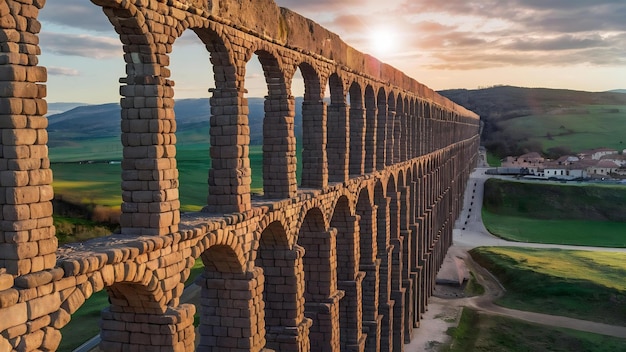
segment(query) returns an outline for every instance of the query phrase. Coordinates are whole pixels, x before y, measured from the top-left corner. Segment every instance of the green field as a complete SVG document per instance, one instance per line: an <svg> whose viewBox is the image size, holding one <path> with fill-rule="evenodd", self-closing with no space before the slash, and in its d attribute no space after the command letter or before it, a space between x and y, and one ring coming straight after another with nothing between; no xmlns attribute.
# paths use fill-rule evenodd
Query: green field
<svg viewBox="0 0 626 352"><path fill-rule="evenodd" d="M502 247L479 247L470 252L474 260L495 275L506 289L506 294L496 301L497 304L514 309L564 316L622 326L626 326L626 262L626 253L578 251L551 249L542 249Z"/></svg>
<svg viewBox="0 0 626 352"><path fill-rule="evenodd" d="M464 308L458 328L449 328L448 334L452 336L452 342L448 345L443 347L440 351L449 352L537 352L541 351L564 352L610 352L626 350L626 339L622 339L572 330L552 327L529 323L509 318L484 314L468 308Z"/></svg>
<svg viewBox="0 0 626 352"><path fill-rule="evenodd" d="M507 215L497 215L483 209L482 214L483 222L488 231L492 234L507 240L522 242L559 244L606 247L626 247L626 222L595 221L583 220L549 220Z"/></svg>
<svg viewBox="0 0 626 352"><path fill-rule="evenodd" d="M540 142L544 151L556 146L567 146L574 152L601 147L613 148L617 150L626 149L626 105L589 105L577 107L573 109L555 110L551 113L512 118L501 122L503 128L510 131L517 131L530 134L530 140Z"/></svg>
<svg viewBox="0 0 626 352"><path fill-rule="evenodd" d="M121 202L121 165L117 163L91 163L79 164L74 161L81 160L120 160L122 155L111 153L95 154L82 152L83 149L92 150L90 144L86 142L87 147L65 148L60 152L52 148L51 155L55 194L60 195L67 200L84 204L97 204L119 209ZM179 171L179 188L182 211L197 211L207 204L208 186L208 171L211 164L208 152L208 146L194 143L184 143L178 146L177 155L177 164ZM262 192L262 166L263 158L261 146L250 146L250 161L253 175L251 188L252 192ZM95 141L99 145L104 143Z"/></svg>
<svg viewBox="0 0 626 352"><path fill-rule="evenodd" d="M626 187L619 185L591 185L584 183L570 183L566 184L554 183L523 182L489 179L485 184L482 214L483 222L490 233L509 240L527 242L614 247L626 247Z"/></svg>

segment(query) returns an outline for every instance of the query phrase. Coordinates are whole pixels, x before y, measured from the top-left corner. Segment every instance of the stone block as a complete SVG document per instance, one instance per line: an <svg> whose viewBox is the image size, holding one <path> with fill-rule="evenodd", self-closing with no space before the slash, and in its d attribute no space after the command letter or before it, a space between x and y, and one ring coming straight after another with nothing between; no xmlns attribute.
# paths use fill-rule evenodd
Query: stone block
<svg viewBox="0 0 626 352"><path fill-rule="evenodd" d="M52 281L52 273L45 271L36 272L25 275L20 276L15 279L15 285L22 288L31 288L40 286L48 284Z"/></svg>
<svg viewBox="0 0 626 352"><path fill-rule="evenodd" d="M2 308L9 307L15 305L18 301L19 297L19 293L17 289L10 288L0 291L0 312Z"/></svg>
<svg viewBox="0 0 626 352"><path fill-rule="evenodd" d="M61 303L60 297L58 293L54 293L43 297L31 300L27 302L28 316L29 320L32 320L38 318L56 311Z"/></svg>
<svg viewBox="0 0 626 352"><path fill-rule="evenodd" d="M57 349L60 344L62 337L61 332L55 328L49 327L44 328L44 337L41 345L41 349L49 351L53 351L57 350Z"/></svg>
<svg viewBox="0 0 626 352"><path fill-rule="evenodd" d="M0 321L0 331L2 331L10 327L11 327L26 323L28 319L27 307L26 303L18 303L18 304L5 308L0 309L0 312L3 318Z"/></svg>

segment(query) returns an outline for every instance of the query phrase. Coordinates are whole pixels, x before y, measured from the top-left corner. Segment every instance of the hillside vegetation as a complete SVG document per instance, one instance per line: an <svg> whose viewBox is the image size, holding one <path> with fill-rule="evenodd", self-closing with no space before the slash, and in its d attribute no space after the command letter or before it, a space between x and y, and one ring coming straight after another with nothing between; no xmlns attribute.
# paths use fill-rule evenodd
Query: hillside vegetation
<svg viewBox="0 0 626 352"><path fill-rule="evenodd" d="M626 326L626 283L623 279L626 275L626 253L580 251L507 247L480 247L470 251L472 258L479 264L494 274L506 289L506 294L496 301L497 304L514 309L564 316L622 326Z"/></svg>
<svg viewBox="0 0 626 352"><path fill-rule="evenodd" d="M506 86L498 86L489 88L474 90L457 89L438 92L457 103L479 114L483 125L481 140L487 150L501 158L508 155L518 155L532 151L542 152L547 155L554 156L560 153L599 147L611 147L619 150L626 148L624 138L626 130L626 94L618 92L603 92L599 93L567 90L536 88L525 88Z"/></svg>

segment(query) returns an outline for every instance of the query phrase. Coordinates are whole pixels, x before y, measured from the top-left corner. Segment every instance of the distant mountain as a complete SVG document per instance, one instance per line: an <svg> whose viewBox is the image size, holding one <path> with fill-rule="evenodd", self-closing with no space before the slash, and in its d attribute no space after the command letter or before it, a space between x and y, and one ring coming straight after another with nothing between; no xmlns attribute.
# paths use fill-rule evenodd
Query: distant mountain
<svg viewBox="0 0 626 352"><path fill-rule="evenodd" d="M89 104L74 102L61 102L59 103L48 103L48 115L52 115L62 113L72 109L76 107L81 106L87 105Z"/></svg>
<svg viewBox="0 0 626 352"><path fill-rule="evenodd" d="M618 89L609 91L607 92L616 93L622 93L626 94L626 89Z"/></svg>
<svg viewBox="0 0 626 352"><path fill-rule="evenodd" d="M53 147L74 145L82 140L88 140L102 138L120 137L121 131L121 109L118 103L78 106L58 114L52 114L48 117L49 121L49 145ZM175 104L175 111L179 141L185 143L200 141L208 141L209 137L210 106L209 99L178 99ZM263 135L264 98L248 98L249 108L249 122L251 137L251 144L256 145L262 144ZM296 113L295 132L297 136L301 136L301 114L302 98L296 98ZM59 104L58 108L65 106L70 106L75 103ZM184 138L179 137L184 134Z"/></svg>

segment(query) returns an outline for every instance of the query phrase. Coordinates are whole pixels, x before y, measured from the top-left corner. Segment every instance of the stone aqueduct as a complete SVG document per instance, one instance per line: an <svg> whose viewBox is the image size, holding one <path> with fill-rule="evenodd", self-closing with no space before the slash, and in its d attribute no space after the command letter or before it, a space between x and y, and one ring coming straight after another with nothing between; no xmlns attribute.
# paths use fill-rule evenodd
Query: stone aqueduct
<svg viewBox="0 0 626 352"><path fill-rule="evenodd" d="M436 274L448 247L467 177L475 164L478 145L478 116L449 101L395 69L353 49L319 25L267 0L92 0L109 19L123 43L127 76L120 80L123 157L121 234L59 249L52 223L52 177L47 147L46 68L39 66L38 15L46 0L4 0L0 2L0 127L1 131L0 188L0 351L57 350L62 328L92 293L107 289L111 304L101 314L101 347L107 351L201 350L206 351L402 351L426 307ZM211 91L210 152L207 205L203 212L181 215L178 193L173 83L167 66L173 42L186 30L194 31L210 52L216 87ZM264 197L251 197L248 113L244 84L246 62L257 53L268 84L264 124ZM294 133L294 99L290 93L291 78L298 68L304 77L302 181L296 179L296 139ZM206 270L195 282L201 287L199 327L194 329L195 305L179 303L185 281L196 258L202 258ZM331 103L323 102L326 84L330 87Z"/></svg>

